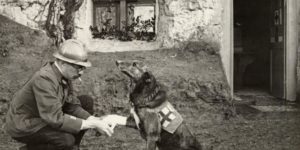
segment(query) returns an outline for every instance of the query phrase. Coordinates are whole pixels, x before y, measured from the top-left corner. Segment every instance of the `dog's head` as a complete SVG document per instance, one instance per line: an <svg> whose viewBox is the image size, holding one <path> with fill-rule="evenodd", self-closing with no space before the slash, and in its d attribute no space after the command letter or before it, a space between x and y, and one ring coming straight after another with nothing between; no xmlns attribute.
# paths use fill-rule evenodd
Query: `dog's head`
<svg viewBox="0 0 300 150"><path fill-rule="evenodd" d="M121 61L120 60L116 61L116 63L120 71L130 78L131 82L130 87L130 101L136 106L140 106L144 105L145 107L148 106L152 106L156 105L162 95L165 96L164 92L160 91L160 87L157 82L153 74L147 70L147 67L140 61Z"/></svg>
<svg viewBox="0 0 300 150"><path fill-rule="evenodd" d="M130 61L126 61L118 60L117 59L116 64L119 70L130 78L130 80L134 81L135 82L140 79L143 73L147 72L147 67L142 63L144 62L136 60Z"/></svg>

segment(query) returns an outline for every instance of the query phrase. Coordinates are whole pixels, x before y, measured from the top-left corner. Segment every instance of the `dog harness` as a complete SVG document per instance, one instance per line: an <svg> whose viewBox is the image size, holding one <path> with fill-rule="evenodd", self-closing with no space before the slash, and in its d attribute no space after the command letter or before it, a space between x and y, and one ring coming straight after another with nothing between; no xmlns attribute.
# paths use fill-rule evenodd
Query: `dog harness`
<svg viewBox="0 0 300 150"><path fill-rule="evenodd" d="M182 117L178 112L173 106L170 102L167 101L158 107L154 110L158 113L161 124L163 129L168 132L173 134L176 130L181 124L183 122L183 118Z"/></svg>
<svg viewBox="0 0 300 150"><path fill-rule="evenodd" d="M161 122L162 129L172 134L176 131L178 127L182 124L183 120L182 116L178 113L178 111L174 108L170 102L166 101L159 106L155 108L148 108L147 111L154 112L155 112L158 114L160 122ZM130 112L133 116L138 129L140 129L139 126L140 120L134 108L133 109L132 107Z"/></svg>

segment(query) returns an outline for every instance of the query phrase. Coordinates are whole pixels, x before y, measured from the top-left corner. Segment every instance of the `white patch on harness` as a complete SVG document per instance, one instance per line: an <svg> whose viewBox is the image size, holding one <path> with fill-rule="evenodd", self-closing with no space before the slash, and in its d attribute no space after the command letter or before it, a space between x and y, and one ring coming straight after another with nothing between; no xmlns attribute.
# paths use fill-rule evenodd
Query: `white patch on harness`
<svg viewBox="0 0 300 150"><path fill-rule="evenodd" d="M176 117L173 113L169 115L169 119L174 120Z"/></svg>
<svg viewBox="0 0 300 150"><path fill-rule="evenodd" d="M164 107L161 111L162 113L166 115L167 114L171 111L166 107Z"/></svg>
<svg viewBox="0 0 300 150"><path fill-rule="evenodd" d="M169 121L164 121L163 126L164 127L166 128L170 123Z"/></svg>

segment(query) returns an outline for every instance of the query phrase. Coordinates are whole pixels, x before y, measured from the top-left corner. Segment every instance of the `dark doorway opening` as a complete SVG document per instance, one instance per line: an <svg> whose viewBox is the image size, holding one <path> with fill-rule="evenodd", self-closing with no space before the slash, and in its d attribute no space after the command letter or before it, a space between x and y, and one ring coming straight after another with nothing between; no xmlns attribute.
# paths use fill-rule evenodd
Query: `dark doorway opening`
<svg viewBox="0 0 300 150"><path fill-rule="evenodd" d="M263 91L269 94L270 88L270 74L271 70L270 66L270 23L272 18L271 7L271 0L234 0L234 90L235 92L247 90L256 91Z"/></svg>

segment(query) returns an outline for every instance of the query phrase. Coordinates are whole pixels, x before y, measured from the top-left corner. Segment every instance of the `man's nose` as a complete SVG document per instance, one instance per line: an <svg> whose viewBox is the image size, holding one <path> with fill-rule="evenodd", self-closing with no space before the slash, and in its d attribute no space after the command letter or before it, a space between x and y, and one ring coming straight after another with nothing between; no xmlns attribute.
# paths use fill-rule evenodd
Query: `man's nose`
<svg viewBox="0 0 300 150"><path fill-rule="evenodd" d="M84 70L81 70L77 73L81 75L84 73Z"/></svg>
<svg viewBox="0 0 300 150"><path fill-rule="evenodd" d="M117 67L123 62L120 60L116 60L116 62L115 62L117 66Z"/></svg>

